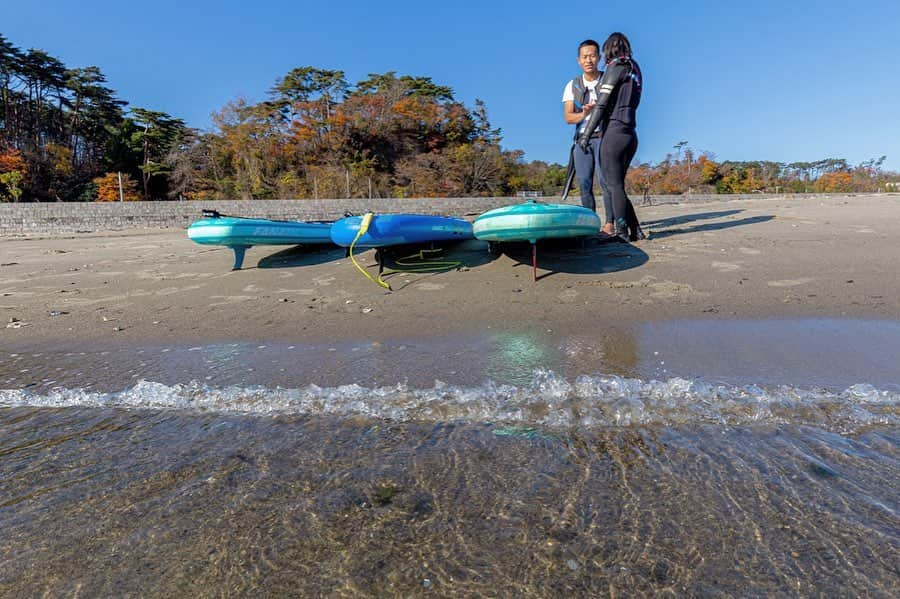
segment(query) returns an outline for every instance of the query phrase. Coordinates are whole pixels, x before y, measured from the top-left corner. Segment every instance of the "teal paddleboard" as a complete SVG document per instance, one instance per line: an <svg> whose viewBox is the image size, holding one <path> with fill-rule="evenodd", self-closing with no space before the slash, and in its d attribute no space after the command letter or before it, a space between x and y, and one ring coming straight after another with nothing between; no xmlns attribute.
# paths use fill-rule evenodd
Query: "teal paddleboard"
<svg viewBox="0 0 900 599"><path fill-rule="evenodd" d="M524 203L502 207L485 212L474 221L473 228L474 235L477 239L493 242L505 242L526 241L534 243L542 239L575 237L596 235L600 228L600 220L596 213L583 207L564 204L549 204L531 200Z"/></svg>
<svg viewBox="0 0 900 599"><path fill-rule="evenodd" d="M331 244L331 223L313 223L294 221L282 221L222 216L213 216L193 222L188 228L188 237L196 243L206 245L218 245L231 248L235 255L234 270L241 267L246 249L258 245Z"/></svg>

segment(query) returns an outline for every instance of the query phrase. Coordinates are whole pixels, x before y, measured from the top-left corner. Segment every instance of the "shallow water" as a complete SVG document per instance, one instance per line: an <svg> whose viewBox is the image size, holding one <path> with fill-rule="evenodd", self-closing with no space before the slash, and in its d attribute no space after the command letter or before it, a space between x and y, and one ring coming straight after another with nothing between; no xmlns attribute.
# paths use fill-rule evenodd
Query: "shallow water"
<svg viewBox="0 0 900 599"><path fill-rule="evenodd" d="M890 322L825 320L658 322L599 341L511 331L470 338L337 345L225 344L202 346L0 351L0 595L283 595L484 595L517 596L640 594L755 596L851 595L896 596L900 577L900 376L890 358L900 346L900 325Z"/></svg>
<svg viewBox="0 0 900 599"><path fill-rule="evenodd" d="M587 335L559 338L544 330L496 331L423 340L360 341L318 345L295 343L222 343L198 346L173 345L105 348L53 347L15 351L0 346L0 389L27 389L38 392L56 388L116 391L131 387L141 379L170 385L198 381L221 387L230 385L298 388L311 384L330 387L355 383L369 388L403 383L413 387L428 387L436 381L475 387L488 381L524 386L532 381L535 371L551 371L568 378L599 374L647 380L679 378L714 383L820 387L838 391L864 382L884 390L900 391L900 322L850 319L782 319L778 320L696 320L653 322L630 329L614 330L601 339Z"/></svg>

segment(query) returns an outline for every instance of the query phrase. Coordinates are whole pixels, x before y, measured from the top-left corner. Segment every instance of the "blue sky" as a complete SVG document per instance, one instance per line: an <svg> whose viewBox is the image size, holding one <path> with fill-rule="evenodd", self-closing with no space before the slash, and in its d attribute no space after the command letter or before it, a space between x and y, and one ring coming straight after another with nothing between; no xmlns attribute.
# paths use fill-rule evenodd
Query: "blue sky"
<svg viewBox="0 0 900 599"><path fill-rule="evenodd" d="M493 126L502 128L504 148L525 150L526 159L565 162L572 132L562 121L561 93L565 82L580 71L575 59L577 44L586 37L602 42L613 30L628 34L645 76L645 92L639 112L639 161L658 162L682 139L695 149L713 152L718 159L796 161L835 157L855 163L887 154L886 168L900 169L900 1L861 1L856 2L760 0L752 4L699 0L683 8L679 2L641 1L606 3L561 3L532 0L464 2L361 1L325 2L257 0L251 2L171 0L135 3L108 0L15 2L0 0L0 32L19 48L40 48L72 67L98 66L121 98L136 106L165 111L202 130L210 126L209 114L238 96L260 101L276 80L298 65L345 71L349 83L386 71L432 78L436 83L452 87L457 98L472 107L476 98L484 99Z"/></svg>

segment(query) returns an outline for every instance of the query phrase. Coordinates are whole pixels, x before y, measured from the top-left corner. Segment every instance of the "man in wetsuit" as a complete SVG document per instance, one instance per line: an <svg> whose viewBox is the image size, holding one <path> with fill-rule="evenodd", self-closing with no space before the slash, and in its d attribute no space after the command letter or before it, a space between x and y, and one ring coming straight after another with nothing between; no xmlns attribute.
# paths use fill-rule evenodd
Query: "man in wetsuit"
<svg viewBox="0 0 900 599"><path fill-rule="evenodd" d="M566 123L575 125L575 139L577 141L595 105L597 96L596 92L602 73L598 68L600 61L600 53L599 44L591 38L582 42L578 48L578 61L583 73L567 83L563 91L564 117ZM610 196L601 172L600 139L600 131L596 131L585 148L575 145L572 150L572 157L580 191L582 205L588 209L596 211L596 204L593 192L593 181L595 172L602 190L606 220L602 230L611 235L614 230Z"/></svg>
<svg viewBox="0 0 900 599"><path fill-rule="evenodd" d="M643 82L640 68L634 59L629 41L622 33L612 33L603 46L603 53L607 67L597 88L597 98L594 108L579 135L577 145L584 151L594 146L594 134L598 129L603 132L600 153L603 177L611 194L613 215L616 235L630 241L637 241L645 238L632 204L625 190L625 177L638 145L636 130L636 111L640 102Z"/></svg>

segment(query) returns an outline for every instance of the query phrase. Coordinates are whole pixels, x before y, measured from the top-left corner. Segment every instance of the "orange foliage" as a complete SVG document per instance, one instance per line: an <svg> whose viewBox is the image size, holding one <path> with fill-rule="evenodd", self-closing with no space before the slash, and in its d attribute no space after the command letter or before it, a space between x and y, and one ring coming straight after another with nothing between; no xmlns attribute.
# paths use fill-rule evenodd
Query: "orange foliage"
<svg viewBox="0 0 900 599"><path fill-rule="evenodd" d="M350 109L348 112L353 115L358 119L370 120L383 118L387 104L387 98L376 95L374 96L365 96L355 97L347 103Z"/></svg>
<svg viewBox="0 0 900 599"><path fill-rule="evenodd" d="M293 134L297 141L303 142L304 141L308 141L316 138L317 130L312 126L299 122L292 123L291 127L293 131Z"/></svg>
<svg viewBox="0 0 900 599"><path fill-rule="evenodd" d="M630 168L626 175L626 182L628 190L634 193L642 193L651 189L655 179L655 174L649 165L642 164L638 166Z"/></svg>
<svg viewBox="0 0 900 599"><path fill-rule="evenodd" d="M26 171L26 165L24 159L19 151L14 149L4 151L0 151L0 173L18 171L24 175Z"/></svg>
<svg viewBox="0 0 900 599"><path fill-rule="evenodd" d="M212 194L211 190L201 190L197 191L189 191L184 194L185 199L191 201L199 201L206 200L215 199Z"/></svg>
<svg viewBox="0 0 900 599"><path fill-rule="evenodd" d="M103 176L93 179L93 183L97 186L97 201L119 201L119 181L117 173L108 173ZM122 174L122 188L125 201L136 201L140 200L137 183L127 174Z"/></svg>
<svg viewBox="0 0 900 599"><path fill-rule="evenodd" d="M849 192L854 190L854 185L852 175L847 172L832 172L821 175L814 185L814 189L818 192L826 193L845 192Z"/></svg>
<svg viewBox="0 0 900 599"><path fill-rule="evenodd" d="M699 169L701 181L702 183L709 184L715 181L719 175L719 165L715 162L711 160L705 155L701 155L697 161L697 166Z"/></svg>
<svg viewBox="0 0 900 599"><path fill-rule="evenodd" d="M397 101L392 108L392 111L399 116L418 122L423 125L433 125L439 122L440 118L440 105L433 102L423 100L422 98L408 97Z"/></svg>

